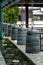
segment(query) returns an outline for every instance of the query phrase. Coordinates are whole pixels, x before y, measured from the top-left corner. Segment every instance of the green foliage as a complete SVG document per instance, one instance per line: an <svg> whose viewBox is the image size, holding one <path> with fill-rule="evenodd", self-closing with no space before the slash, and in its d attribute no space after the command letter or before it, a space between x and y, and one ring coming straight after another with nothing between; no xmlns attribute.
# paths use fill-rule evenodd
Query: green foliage
<svg viewBox="0 0 43 65"><path fill-rule="evenodd" d="M4 9L3 18L4 16L4 22L11 23L12 24L17 22L19 13L19 8L17 7L10 7L12 8L8 8Z"/></svg>

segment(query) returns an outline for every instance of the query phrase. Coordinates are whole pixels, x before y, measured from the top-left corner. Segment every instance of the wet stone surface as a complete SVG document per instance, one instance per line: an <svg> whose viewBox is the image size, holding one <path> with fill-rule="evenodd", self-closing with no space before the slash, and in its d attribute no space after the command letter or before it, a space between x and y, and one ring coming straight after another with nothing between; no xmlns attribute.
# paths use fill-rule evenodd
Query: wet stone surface
<svg viewBox="0 0 43 65"><path fill-rule="evenodd" d="M31 64L30 60L29 62L26 56L21 52L20 51L19 49L10 42L7 42L7 46L4 46L3 51L3 56L7 65L31 65ZM8 40L7 39L7 41L8 41ZM9 43L11 44L8 44ZM19 61L19 62L18 63L18 61Z"/></svg>
<svg viewBox="0 0 43 65"><path fill-rule="evenodd" d="M36 64L35 65L43 65L43 51L40 51L39 53L36 54L32 54L32 53L26 53L26 45L17 45L17 41L14 40L11 40L11 37L8 37L8 38L12 42L12 44L14 44L16 47L20 49L21 52L24 53L24 55L25 55ZM32 65L31 63L30 65ZM30 62L29 60L28 61ZM33 64L34 65L34 64Z"/></svg>

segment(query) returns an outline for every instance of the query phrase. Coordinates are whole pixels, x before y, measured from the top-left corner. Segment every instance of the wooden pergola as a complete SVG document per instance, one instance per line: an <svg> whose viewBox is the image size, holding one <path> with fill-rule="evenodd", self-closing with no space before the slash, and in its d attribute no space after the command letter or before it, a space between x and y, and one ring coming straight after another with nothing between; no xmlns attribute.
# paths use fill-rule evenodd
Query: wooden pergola
<svg viewBox="0 0 43 65"><path fill-rule="evenodd" d="M33 3L33 7L43 7L43 0L34 0L34 2L32 0L24 0L22 1L22 0L0 0L0 27L2 22L2 9L7 7L20 6L22 5L26 7L26 27L28 27L28 7L31 7ZM0 29L0 33L2 30ZM2 35L0 37L2 36ZM1 27L0 28L1 28Z"/></svg>

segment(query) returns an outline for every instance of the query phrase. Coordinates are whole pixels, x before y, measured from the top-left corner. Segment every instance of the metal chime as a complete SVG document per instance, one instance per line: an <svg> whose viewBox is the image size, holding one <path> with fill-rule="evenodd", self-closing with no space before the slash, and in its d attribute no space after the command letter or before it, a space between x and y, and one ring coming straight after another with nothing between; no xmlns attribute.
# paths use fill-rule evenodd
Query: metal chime
<svg viewBox="0 0 43 65"><path fill-rule="evenodd" d="M27 28L25 28L23 22L22 15L21 13L21 23L22 21L21 26L18 30L18 35L17 44L20 45L25 45L26 44L26 40ZM22 0L21 7L21 12L22 14L23 7L23 2Z"/></svg>
<svg viewBox="0 0 43 65"><path fill-rule="evenodd" d="M33 12L32 14L32 19L31 30L28 31L27 34L26 47L26 52L29 53L39 53L40 51L40 36L38 31L33 29L34 21L33 16ZM32 4L32 13L33 11L33 0L31 0Z"/></svg>

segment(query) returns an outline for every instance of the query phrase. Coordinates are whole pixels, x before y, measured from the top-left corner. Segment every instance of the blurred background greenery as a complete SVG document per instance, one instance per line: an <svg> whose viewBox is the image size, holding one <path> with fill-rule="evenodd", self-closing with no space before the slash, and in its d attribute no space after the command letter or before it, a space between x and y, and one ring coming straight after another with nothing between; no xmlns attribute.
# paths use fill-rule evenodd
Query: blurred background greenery
<svg viewBox="0 0 43 65"><path fill-rule="evenodd" d="M17 23L19 14L19 7L13 7L9 8L6 8L4 9L3 18L4 16L3 20L5 23L9 23L12 24Z"/></svg>

